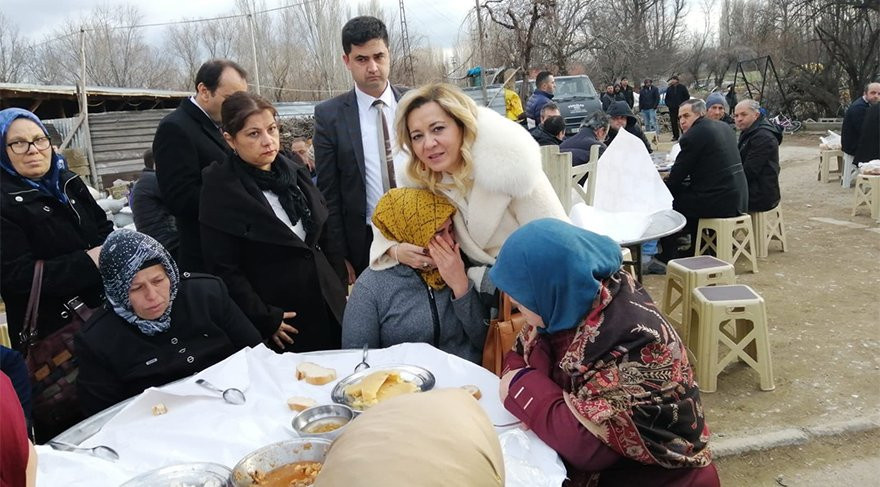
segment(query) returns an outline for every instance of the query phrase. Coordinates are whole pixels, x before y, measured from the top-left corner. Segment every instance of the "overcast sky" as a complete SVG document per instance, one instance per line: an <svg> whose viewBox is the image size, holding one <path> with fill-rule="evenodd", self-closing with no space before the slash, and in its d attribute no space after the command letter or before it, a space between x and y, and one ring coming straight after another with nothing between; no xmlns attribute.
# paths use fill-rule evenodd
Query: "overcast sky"
<svg viewBox="0 0 880 487"><path fill-rule="evenodd" d="M1 0L0 10L6 17L19 26L22 33L33 40L40 40L69 19L77 19L98 5L106 4L113 5L136 4L144 16L142 23L157 23L178 20L185 18L206 18L226 15L234 10L235 0L149 0L136 2L125 0ZM453 47L465 16L474 5L473 0L405 0L409 36L425 35L433 47ZM399 7L399 0L380 0L380 4L389 12L396 12ZM267 8L276 7L288 2L280 0L264 0ZM152 38L160 28L148 28L146 34L148 39ZM357 11L358 0L346 0L351 4L353 13Z"/></svg>

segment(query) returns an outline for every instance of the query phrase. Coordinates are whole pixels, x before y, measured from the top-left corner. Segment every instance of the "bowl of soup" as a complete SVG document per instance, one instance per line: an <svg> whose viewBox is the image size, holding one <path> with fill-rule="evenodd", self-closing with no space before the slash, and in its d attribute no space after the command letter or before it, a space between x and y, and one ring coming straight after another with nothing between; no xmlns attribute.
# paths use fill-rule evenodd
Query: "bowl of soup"
<svg viewBox="0 0 880 487"><path fill-rule="evenodd" d="M332 442L326 439L316 438L300 438L271 444L250 453L240 460L233 469L231 476L232 483L236 487L306 487L311 486L321 467Z"/></svg>
<svg viewBox="0 0 880 487"><path fill-rule="evenodd" d="M304 438L308 437L321 438L332 440L339 436L350 421L354 418L356 413L348 406L340 404L327 404L310 407L304 410L295 416L290 424L297 435Z"/></svg>

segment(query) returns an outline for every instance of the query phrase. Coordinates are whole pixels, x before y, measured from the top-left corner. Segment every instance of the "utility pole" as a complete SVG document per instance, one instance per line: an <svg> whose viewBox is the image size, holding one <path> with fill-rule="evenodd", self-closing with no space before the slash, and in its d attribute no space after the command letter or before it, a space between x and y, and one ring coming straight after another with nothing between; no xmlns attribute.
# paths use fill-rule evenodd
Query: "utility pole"
<svg viewBox="0 0 880 487"><path fill-rule="evenodd" d="M250 11L247 16L249 24L251 37L252 56L254 65L254 75L256 87L256 94L261 95L260 85L259 66L256 50L255 31L255 21L254 17L255 9L252 4L249 4Z"/></svg>
<svg viewBox="0 0 880 487"><path fill-rule="evenodd" d="M482 95L484 106L488 106L489 102L487 93L485 71L486 73L484 49L484 36L482 20L480 9L479 0L475 0L476 12L477 16L479 39L480 65L481 87Z"/></svg>
<svg viewBox="0 0 880 487"><path fill-rule="evenodd" d="M404 55L404 68L408 73L411 86L415 86L415 82L411 48L409 40L404 3L404 0L400 0L399 5L401 22L402 40Z"/></svg>
<svg viewBox="0 0 880 487"><path fill-rule="evenodd" d="M95 189L102 190L102 182L98 175L91 140L88 117L88 108L86 88L86 69L85 46L85 28L81 26L80 35L80 66L79 107L81 119L81 126L83 130L83 139L85 142L90 174L90 181Z"/></svg>

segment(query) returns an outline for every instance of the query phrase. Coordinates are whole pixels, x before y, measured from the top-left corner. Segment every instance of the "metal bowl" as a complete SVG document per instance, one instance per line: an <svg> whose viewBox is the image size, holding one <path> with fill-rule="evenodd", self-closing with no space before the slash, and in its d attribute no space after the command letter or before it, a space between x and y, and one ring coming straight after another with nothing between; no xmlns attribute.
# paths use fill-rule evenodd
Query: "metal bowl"
<svg viewBox="0 0 880 487"><path fill-rule="evenodd" d="M346 426L355 416L355 412L348 406L340 404L327 404L310 407L304 410L294 417L291 424L294 432L301 437L306 438L321 438L332 440L339 436ZM335 423L338 424L337 428L329 431L321 432L313 431L317 428L319 430L322 426Z"/></svg>
<svg viewBox="0 0 880 487"><path fill-rule="evenodd" d="M410 365L386 365L373 367L359 371L344 378L339 381L331 392L331 398L334 402L348 406L358 413L363 412L363 409L356 408L352 406L350 397L345 394L345 390L347 386L357 383L362 380L367 376L378 371L389 371L397 372L403 380L414 384L423 392L433 389L436 382L434 375L428 370L421 367Z"/></svg>
<svg viewBox="0 0 880 487"><path fill-rule="evenodd" d="M332 442L326 439L316 438L302 438L293 440L288 440L272 444L254 451L250 453L237 463L233 469L230 478L234 487L250 487L259 485L254 482L254 477L257 472L264 473L289 464L299 462L323 462Z"/></svg>
<svg viewBox="0 0 880 487"><path fill-rule="evenodd" d="M232 471L227 467L216 463L198 462L167 466L141 474L125 482L121 487L166 487L170 485L180 485L204 487L233 487L231 479Z"/></svg>

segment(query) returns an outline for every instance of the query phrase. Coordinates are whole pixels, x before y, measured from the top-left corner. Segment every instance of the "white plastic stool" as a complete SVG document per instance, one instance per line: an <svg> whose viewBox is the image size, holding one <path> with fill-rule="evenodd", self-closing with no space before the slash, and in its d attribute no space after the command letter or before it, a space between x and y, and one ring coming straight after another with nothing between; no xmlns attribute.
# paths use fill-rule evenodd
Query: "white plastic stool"
<svg viewBox="0 0 880 487"><path fill-rule="evenodd" d="M733 265L741 257L746 258L751 264L753 274L758 271L757 266L755 242L753 237L751 217L747 214L736 217L722 218L699 218L698 231L694 247L696 256L703 255L712 250L718 258Z"/></svg>

